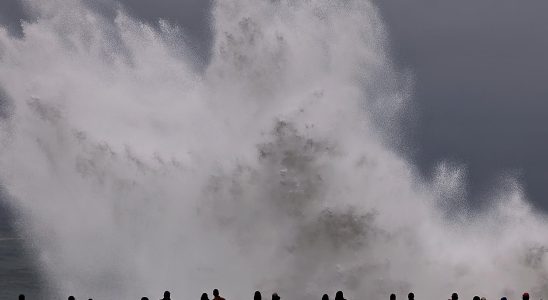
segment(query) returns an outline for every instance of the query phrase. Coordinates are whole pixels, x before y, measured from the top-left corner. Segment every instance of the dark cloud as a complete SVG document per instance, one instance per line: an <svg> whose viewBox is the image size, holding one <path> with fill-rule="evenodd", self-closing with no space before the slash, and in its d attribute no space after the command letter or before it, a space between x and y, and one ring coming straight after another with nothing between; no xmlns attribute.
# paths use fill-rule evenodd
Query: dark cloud
<svg viewBox="0 0 548 300"><path fill-rule="evenodd" d="M203 39L209 36L210 32L209 21L209 15L211 8L212 0L156 0L152 6L150 1L146 0L118 0L131 12L143 19L152 23L157 22L158 19L164 19L178 24L185 28L192 34Z"/></svg>
<svg viewBox="0 0 548 300"><path fill-rule="evenodd" d="M209 51L212 38L212 29L210 25L210 13L213 0L155 0L153 4L148 0L84 0L87 5L99 12L104 16L111 19L115 17L117 9L121 8L133 16L144 22L157 27L160 19L165 20L180 27L191 41L191 46L200 57L206 61L209 57Z"/></svg>
<svg viewBox="0 0 548 300"><path fill-rule="evenodd" d="M16 36L21 36L22 33L21 20L28 18L24 11L23 6L20 1L16 0L2 0L0 3L0 26L7 28L10 33Z"/></svg>
<svg viewBox="0 0 548 300"><path fill-rule="evenodd" d="M400 67L412 69L416 76L416 84L413 98L417 106L418 122L410 125L407 132L408 142L416 148L413 158L425 174L429 174L438 161L449 159L466 164L469 172L470 190L474 201L479 202L501 173L509 170L517 173L525 185L528 196L538 205L547 208L548 202L543 199L548 190L545 176L548 169L548 93L548 18L544 15L548 8L548 1L474 0L452 1L428 1L385 0L377 2L388 26L392 45L393 56Z"/></svg>

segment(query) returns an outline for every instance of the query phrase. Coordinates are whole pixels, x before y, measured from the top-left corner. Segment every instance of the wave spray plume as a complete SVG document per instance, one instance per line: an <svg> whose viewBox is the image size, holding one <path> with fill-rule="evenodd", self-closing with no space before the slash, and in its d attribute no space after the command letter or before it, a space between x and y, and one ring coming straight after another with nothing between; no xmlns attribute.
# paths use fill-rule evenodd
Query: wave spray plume
<svg viewBox="0 0 548 300"><path fill-rule="evenodd" d="M461 170L442 164L433 183L420 179L410 164L387 145L394 132L408 92L406 80L392 70L384 49L386 37L376 8L365 0L218 0L211 15L215 37L211 57L204 69L196 68L196 59L181 30L162 20L157 30L119 11L114 21L104 18L79 1L60 0L48 1L26 1L37 20L23 25L25 38L17 39L0 29L0 82L3 98L0 119L0 181L24 221L21 229L37 249L37 259L56 293L99 298L130 299L171 290L175 298L196 297L215 286L234 299L248 299L255 288L297 299L317 299L324 293L344 289L350 299L387 297L388 293L414 291L419 299L443 299L456 289L467 299L476 294L517 296L524 289L547 296L548 263L545 256L548 243L548 226L542 216L533 213L516 184L500 193L490 209L470 217L465 210L446 210L464 196Z"/></svg>

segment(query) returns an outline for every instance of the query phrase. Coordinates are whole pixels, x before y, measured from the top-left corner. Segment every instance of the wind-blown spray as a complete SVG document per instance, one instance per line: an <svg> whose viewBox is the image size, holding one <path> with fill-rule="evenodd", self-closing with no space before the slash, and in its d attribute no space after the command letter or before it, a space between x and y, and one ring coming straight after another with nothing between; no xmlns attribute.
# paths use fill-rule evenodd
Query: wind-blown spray
<svg viewBox="0 0 548 300"><path fill-rule="evenodd" d="M457 289L466 298L475 294L516 296L523 288L546 295L547 262L545 257L548 226L541 216L534 215L515 185L498 195L491 209L471 217L461 210L447 211L448 201L462 197L462 172L442 164L434 183L423 182L408 163L384 144L386 133L394 129L407 92L383 52L385 35L375 8L368 1L288 0L217 0L212 16L215 35L210 62L203 71L194 69L194 54L179 55L186 46L178 29L162 21L158 31L119 12L113 24L75 0L37 1L27 3L38 17L36 22L24 24L24 39L11 38L3 28L0 34L0 83L8 99L0 112L1 132L0 181L24 219L24 230L38 250L38 258L55 291L98 298L129 299L144 295L159 295L165 288L173 291L174 298L195 297L216 286L232 299L247 299L255 289L279 292L282 298L317 299L324 293L344 289L350 299L384 298L391 292L415 291L418 299L441 299Z"/></svg>

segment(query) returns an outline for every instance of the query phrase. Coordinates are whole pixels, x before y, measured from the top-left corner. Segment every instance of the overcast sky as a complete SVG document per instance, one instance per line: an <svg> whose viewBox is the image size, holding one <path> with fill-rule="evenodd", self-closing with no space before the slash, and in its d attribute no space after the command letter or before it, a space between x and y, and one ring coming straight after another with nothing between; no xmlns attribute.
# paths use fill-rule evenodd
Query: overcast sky
<svg viewBox="0 0 548 300"><path fill-rule="evenodd" d="M468 170L471 200L478 203L504 170L520 176L530 198L540 207L548 208L548 200L543 200L548 188L546 172L548 165L548 42L548 0L463 0L455 1L421 0L377 0L388 28L392 47L391 54L400 69L411 69L415 76L413 99L415 110L406 123L407 156L416 163L426 177L439 161L448 160L465 164ZM203 57L207 58L211 32L208 26L211 0L155 0L153 6L149 0L119 0L134 16L151 23L162 18L178 23L191 35ZM1 0L0 5L0 22L8 26L13 34L20 34L19 20L26 17L18 0ZM110 17L115 6L111 0L87 0L88 4Z"/></svg>
<svg viewBox="0 0 548 300"><path fill-rule="evenodd" d="M476 0L442 1L418 0L414 1L398 0L378 0L389 29L395 57L401 67L410 67L416 74L416 84L413 99L418 106L418 124L407 132L409 140L416 148L413 158L424 172L428 172L435 163L444 159L452 159L466 164L469 171L471 190L476 201L492 186L492 182L503 171L517 172L522 179L529 197L538 205L547 208L548 200L544 199L548 191L548 156L548 17L548 1Z"/></svg>

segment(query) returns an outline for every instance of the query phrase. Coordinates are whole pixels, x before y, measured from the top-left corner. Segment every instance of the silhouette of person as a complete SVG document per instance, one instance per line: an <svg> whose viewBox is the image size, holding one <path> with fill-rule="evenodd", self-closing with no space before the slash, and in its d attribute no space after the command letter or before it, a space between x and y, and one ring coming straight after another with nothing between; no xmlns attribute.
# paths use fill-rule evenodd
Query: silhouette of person
<svg viewBox="0 0 548 300"><path fill-rule="evenodd" d="M335 300L347 300L343 298L345 297L344 296L342 291L337 291L335 296Z"/></svg>
<svg viewBox="0 0 548 300"><path fill-rule="evenodd" d="M390 300L396 300L396 295L392 293L390 296Z"/></svg>
<svg viewBox="0 0 548 300"><path fill-rule="evenodd" d="M451 300L458 300L458 294L457 293L453 293L451 296Z"/></svg>
<svg viewBox="0 0 548 300"><path fill-rule="evenodd" d="M522 300L529 300L529 293L525 292L522 296Z"/></svg>
<svg viewBox="0 0 548 300"><path fill-rule="evenodd" d="M408 295L408 300L414 300L414 293L410 292Z"/></svg>
<svg viewBox="0 0 548 300"><path fill-rule="evenodd" d="M501 300L507 300L507 298L506 297L502 297Z"/></svg>
<svg viewBox="0 0 548 300"><path fill-rule="evenodd" d="M203 293L201 296L200 300L209 300L208 294L207 293Z"/></svg>
<svg viewBox="0 0 548 300"><path fill-rule="evenodd" d="M149 298L147 297L142 297L141 300L149 300Z"/></svg>
<svg viewBox="0 0 548 300"><path fill-rule="evenodd" d="M68 300L75 300L75 297L74 296L70 296L69 295Z"/></svg>
<svg viewBox="0 0 548 300"><path fill-rule="evenodd" d="M325 293L322 297L322 300L329 300L329 296L326 294Z"/></svg>
<svg viewBox="0 0 548 300"><path fill-rule="evenodd" d="M272 300L280 300L280 297L277 293L273 293L272 296Z"/></svg>
<svg viewBox="0 0 548 300"><path fill-rule="evenodd" d="M225 298L224 298L219 295L219 291L218 289L214 289L213 292L214 300L225 300Z"/></svg>
<svg viewBox="0 0 548 300"><path fill-rule="evenodd" d="M163 297L164 298L160 300L171 300L170 296L170 292L169 291L165 291Z"/></svg>
<svg viewBox="0 0 548 300"><path fill-rule="evenodd" d="M254 300L261 300L262 298L261 293L259 291L255 291L254 296Z"/></svg>
<svg viewBox="0 0 548 300"><path fill-rule="evenodd" d="M474 295L473 300L480 300L480 297L479 296L475 296Z"/></svg>
<svg viewBox="0 0 548 300"><path fill-rule="evenodd" d="M20 294L18 297L19 300L25 300L25 295L24 294Z"/></svg>

